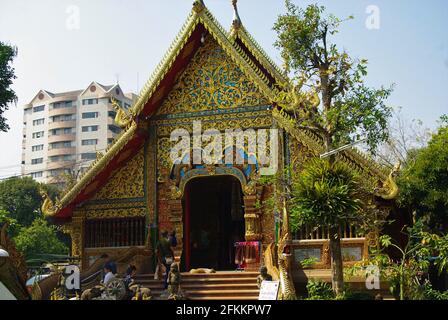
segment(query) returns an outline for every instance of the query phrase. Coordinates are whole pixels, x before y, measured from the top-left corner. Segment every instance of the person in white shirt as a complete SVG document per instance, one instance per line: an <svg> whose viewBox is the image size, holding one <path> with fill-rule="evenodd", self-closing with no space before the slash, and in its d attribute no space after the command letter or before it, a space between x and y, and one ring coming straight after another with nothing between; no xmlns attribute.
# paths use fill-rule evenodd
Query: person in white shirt
<svg viewBox="0 0 448 320"><path fill-rule="evenodd" d="M111 264L110 263L106 263L104 267L104 271L105 275L104 277L103 284L106 285L112 280L116 277L115 276L112 269L113 269Z"/></svg>

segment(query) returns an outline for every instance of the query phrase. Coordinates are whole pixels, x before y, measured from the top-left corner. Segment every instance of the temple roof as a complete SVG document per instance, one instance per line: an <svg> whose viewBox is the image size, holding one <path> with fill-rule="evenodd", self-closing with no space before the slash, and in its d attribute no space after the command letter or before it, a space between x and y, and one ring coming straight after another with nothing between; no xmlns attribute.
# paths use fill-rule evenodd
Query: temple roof
<svg viewBox="0 0 448 320"><path fill-rule="evenodd" d="M123 131L106 150L104 154L97 152L97 158L75 184L55 204L46 196L42 209L45 215L50 216L58 220L65 220L70 219L75 208L91 198L108 180L112 175L140 150L148 136L147 121L156 111L173 87L178 75L183 72L200 45L205 34L211 35L240 69L254 84L267 99L274 102L278 94L277 84L285 84L288 80L244 27L236 10L232 27L229 32L220 25L201 0L195 0L192 10L177 36L143 88L136 102L129 110L129 114L117 113L116 122L123 126ZM381 179L385 178L385 173L381 170L371 161L356 152L345 151L346 157L364 171ZM317 146L319 140L305 132L296 134L291 134L296 138ZM279 112L273 112L273 116L277 119L278 123L289 132L291 121L283 118Z"/></svg>
<svg viewBox="0 0 448 320"><path fill-rule="evenodd" d="M73 211L76 207L92 197L98 189L102 187L110 176L139 150L143 145L148 132L142 128L144 122L152 116L173 87L178 74L183 71L201 44L201 40L206 32L212 36L242 71L268 99L273 100L277 91L275 83L286 81L279 69L243 27L239 28L237 32L225 30L207 8L201 0L195 0L191 11L180 31L164 56L142 89L138 99L129 111L130 116L122 132L106 150L104 154L97 152L97 158L75 184L55 204L48 198L44 201L43 210L45 215L64 220L71 217Z"/></svg>

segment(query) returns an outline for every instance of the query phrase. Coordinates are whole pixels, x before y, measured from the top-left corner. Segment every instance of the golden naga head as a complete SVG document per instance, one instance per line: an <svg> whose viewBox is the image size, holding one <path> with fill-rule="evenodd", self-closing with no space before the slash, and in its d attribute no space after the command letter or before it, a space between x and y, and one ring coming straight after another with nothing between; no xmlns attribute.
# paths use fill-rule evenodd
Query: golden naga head
<svg viewBox="0 0 448 320"><path fill-rule="evenodd" d="M56 197L56 204L53 203L46 190L42 188L39 188L39 193L41 194L43 201L41 208L42 213L46 216L52 216L60 209L59 201Z"/></svg>

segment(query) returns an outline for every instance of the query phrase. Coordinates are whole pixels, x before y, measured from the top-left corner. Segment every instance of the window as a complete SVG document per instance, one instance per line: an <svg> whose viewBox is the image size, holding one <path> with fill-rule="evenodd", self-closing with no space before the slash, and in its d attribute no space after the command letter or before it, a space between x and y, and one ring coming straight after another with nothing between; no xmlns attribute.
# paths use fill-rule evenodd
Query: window
<svg viewBox="0 0 448 320"><path fill-rule="evenodd" d="M39 106L33 107L33 112L39 112L44 111L45 107L46 106L43 105Z"/></svg>
<svg viewBox="0 0 448 320"><path fill-rule="evenodd" d="M109 144L113 143L114 139L112 138L108 138L107 143Z"/></svg>
<svg viewBox="0 0 448 320"><path fill-rule="evenodd" d="M73 114L68 114L64 115L60 115L51 117L52 121L53 122L57 122L70 121L75 120L75 115Z"/></svg>
<svg viewBox="0 0 448 320"><path fill-rule="evenodd" d="M139 217L137 218L103 219L89 219L85 221L84 243L86 248L114 247L127 246L137 246L144 245L145 239L146 222L144 217ZM101 233L97 231L101 229Z"/></svg>
<svg viewBox="0 0 448 320"><path fill-rule="evenodd" d="M74 155L68 154L70 155L64 155L50 156L49 159L50 162L69 161L71 161L75 160L75 155Z"/></svg>
<svg viewBox="0 0 448 320"><path fill-rule="evenodd" d="M36 145L32 146L32 150L33 152L35 151L39 151L43 150L44 145L42 144L38 145Z"/></svg>
<svg viewBox="0 0 448 320"><path fill-rule="evenodd" d="M31 164L39 164L43 163L43 158L36 158L31 160Z"/></svg>
<svg viewBox="0 0 448 320"><path fill-rule="evenodd" d="M98 118L98 112L85 112L87 113L82 113L82 119L85 119Z"/></svg>
<svg viewBox="0 0 448 320"><path fill-rule="evenodd" d="M83 99L82 102L83 105L89 105L98 104L98 99L96 98L94 99Z"/></svg>
<svg viewBox="0 0 448 320"><path fill-rule="evenodd" d="M98 141L98 139L84 139L86 140L82 140L82 145L97 145Z"/></svg>
<svg viewBox="0 0 448 320"><path fill-rule="evenodd" d="M53 109L57 109L64 108L73 107L73 105L72 101L60 101L62 102L57 102L53 103Z"/></svg>
<svg viewBox="0 0 448 320"><path fill-rule="evenodd" d="M31 173L31 177L34 178L39 178L43 176L43 172L41 171L37 172L35 172Z"/></svg>
<svg viewBox="0 0 448 320"><path fill-rule="evenodd" d="M44 124L44 118L39 119L33 120L33 126L40 125Z"/></svg>
<svg viewBox="0 0 448 320"><path fill-rule="evenodd" d="M56 149L65 148L69 148L73 147L73 143L70 141L60 141L62 142L58 142L50 143L49 145L49 149Z"/></svg>
<svg viewBox="0 0 448 320"><path fill-rule="evenodd" d="M131 106L130 104L126 103L125 102L124 107L127 111Z"/></svg>
<svg viewBox="0 0 448 320"><path fill-rule="evenodd" d="M50 130L50 134L53 135L71 134L75 133L74 132L74 128L57 128L59 129L54 129Z"/></svg>
<svg viewBox="0 0 448 320"><path fill-rule="evenodd" d="M92 160L96 159L96 153L82 153L81 155L81 159L84 160Z"/></svg>
<svg viewBox="0 0 448 320"><path fill-rule="evenodd" d="M120 128L114 125L108 125L108 129L114 133L118 133L122 130Z"/></svg>
<svg viewBox="0 0 448 320"><path fill-rule="evenodd" d="M113 119L115 119L116 113L115 111L108 111L108 116L112 118Z"/></svg>
<svg viewBox="0 0 448 320"><path fill-rule="evenodd" d="M50 177L54 177L64 174L71 174L71 170L69 169L51 169L53 170L49 170L49 175Z"/></svg>
<svg viewBox="0 0 448 320"><path fill-rule="evenodd" d="M94 125L92 126L83 126L82 128L82 132L89 132L98 131L98 125Z"/></svg>
<svg viewBox="0 0 448 320"><path fill-rule="evenodd" d="M33 139L36 138L40 138L44 137L44 131L40 131L38 132L34 132L32 135Z"/></svg>

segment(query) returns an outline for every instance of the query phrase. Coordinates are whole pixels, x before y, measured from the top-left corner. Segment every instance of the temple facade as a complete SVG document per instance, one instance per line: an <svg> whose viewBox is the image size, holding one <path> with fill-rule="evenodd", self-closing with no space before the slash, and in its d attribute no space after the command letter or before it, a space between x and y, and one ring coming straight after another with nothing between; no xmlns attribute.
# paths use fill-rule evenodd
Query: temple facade
<svg viewBox="0 0 448 320"><path fill-rule="evenodd" d="M297 129L292 118L278 104L279 85L289 81L243 26L235 7L235 17L229 32L224 29L200 0L196 0L187 20L166 54L144 87L137 101L128 112L118 110L116 120L123 129L104 153L98 153L97 158L76 184L70 187L61 199L54 202L47 198L44 203L44 211L56 224L61 224L72 238L72 255L80 257L82 269L88 269L96 259L105 253L116 256L137 252L140 259L148 258L154 267L154 249L162 230L176 233L178 244L175 249L176 259L184 272L194 268L213 268L219 270L233 270L238 267L254 269L262 263L277 266L281 273L282 267L276 257L277 250L292 258L287 267L298 270L300 259L316 257L316 268L329 268L330 264L327 230L305 230L290 234L286 209L270 200L276 186L267 184L266 177L282 172L286 166L298 172L306 159L320 155L324 151L320 138L308 132ZM363 235L348 224L341 230L344 262L351 263L360 260L367 255L369 245L375 244L377 234L373 231ZM368 181L382 188L386 186L389 174L356 150L347 150L338 154L337 159L348 164ZM266 147L266 155L255 152L248 145L231 144L224 133L234 129L236 139L242 136L250 140L254 131L259 145L261 140ZM220 151L212 154L218 161L195 162L195 154L202 154L211 149ZM178 152L179 158L173 161L173 150L184 150L178 144L183 141L191 152ZM230 155L245 161L229 162L222 160ZM206 134L223 137L221 141L205 138ZM203 135L198 145L194 135L197 130ZM260 139L261 133L266 133L266 139ZM173 132L181 133L173 140Z"/></svg>

